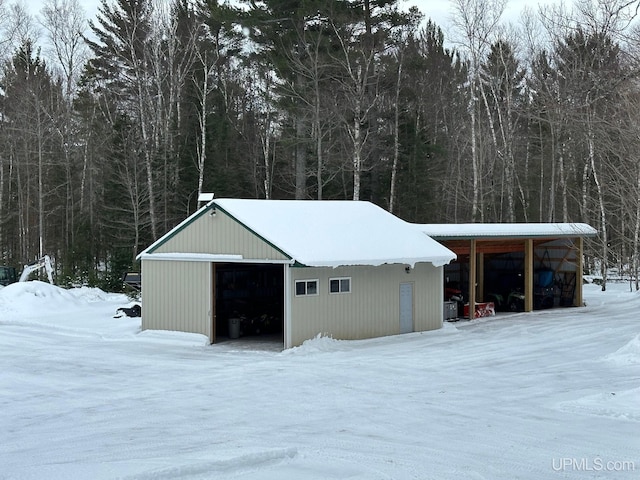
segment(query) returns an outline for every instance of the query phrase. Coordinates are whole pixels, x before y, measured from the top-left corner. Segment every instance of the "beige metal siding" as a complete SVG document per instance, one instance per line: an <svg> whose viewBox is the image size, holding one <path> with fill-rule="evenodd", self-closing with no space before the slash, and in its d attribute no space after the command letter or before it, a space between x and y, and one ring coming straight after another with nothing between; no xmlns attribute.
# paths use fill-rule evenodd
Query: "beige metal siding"
<svg viewBox="0 0 640 480"><path fill-rule="evenodd" d="M359 339L398 334L400 330L399 312L400 308L400 283L412 282L414 286L414 331L425 331L442 327L443 311L443 269L424 262L406 274L404 265L363 266L331 268L291 268L291 346L300 345L304 340L312 338L319 334L325 334L338 339ZM295 280L319 279L319 292L317 296L295 296ZM351 277L351 293L337 294L329 294L329 279L336 277Z"/></svg>
<svg viewBox="0 0 640 480"><path fill-rule="evenodd" d="M443 267L435 267L429 263L416 264L415 274L420 278L416 283L416 288L414 292L417 313L415 317L415 331L427 331L441 328L443 321L443 308L444 290Z"/></svg>
<svg viewBox="0 0 640 480"><path fill-rule="evenodd" d="M211 281L212 264L205 262L190 262L142 260L142 286L143 296L142 329L179 331L203 334L211 339L211 307L212 303L211 294L212 290Z"/></svg>
<svg viewBox="0 0 640 480"><path fill-rule="evenodd" d="M223 212L219 211L213 216L206 212L153 251L153 253L193 253L242 255L246 259L286 260L286 256Z"/></svg>

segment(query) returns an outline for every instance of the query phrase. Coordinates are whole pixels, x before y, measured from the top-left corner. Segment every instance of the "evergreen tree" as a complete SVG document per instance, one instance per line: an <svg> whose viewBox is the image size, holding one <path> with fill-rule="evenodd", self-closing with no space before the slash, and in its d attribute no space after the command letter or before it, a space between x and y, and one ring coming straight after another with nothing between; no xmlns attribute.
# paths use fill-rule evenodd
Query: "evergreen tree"
<svg viewBox="0 0 640 480"><path fill-rule="evenodd" d="M148 202L148 212L151 240L159 237L159 223L156 194L156 162L160 146L160 119L153 115L155 111L154 101L161 97L153 78L152 31L151 0L118 0L111 7L107 0L102 0L97 23L90 22L90 26L97 40L86 40L94 55L89 63L90 75L100 88L115 98L118 103L118 109L131 120L137 135L133 150L140 153L140 160L146 174L145 196Z"/></svg>

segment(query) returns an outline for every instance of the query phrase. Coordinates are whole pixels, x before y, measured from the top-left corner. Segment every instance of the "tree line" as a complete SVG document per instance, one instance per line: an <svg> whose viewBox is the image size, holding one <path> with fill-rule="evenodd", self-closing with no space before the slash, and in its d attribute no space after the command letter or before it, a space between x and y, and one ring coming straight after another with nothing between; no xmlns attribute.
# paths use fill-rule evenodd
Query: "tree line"
<svg viewBox="0 0 640 480"><path fill-rule="evenodd" d="M416 8L403 9L397 0L244 0L233 4L210 0L102 0L96 17L87 21L78 0L47 0L37 16L19 3L0 2L0 264L19 265L48 253L54 258L60 283L117 286L121 273L135 267L135 255L198 208L198 194L210 191L221 197L369 200L408 221L423 223L501 222L587 222L599 230L598 238L588 243L588 268L604 265L628 268L637 279L640 224L640 101L639 62L640 32L634 23L638 0L589 0L568 10L562 6L525 12L516 26L502 20L507 0L452 0L452 25L447 33Z"/></svg>

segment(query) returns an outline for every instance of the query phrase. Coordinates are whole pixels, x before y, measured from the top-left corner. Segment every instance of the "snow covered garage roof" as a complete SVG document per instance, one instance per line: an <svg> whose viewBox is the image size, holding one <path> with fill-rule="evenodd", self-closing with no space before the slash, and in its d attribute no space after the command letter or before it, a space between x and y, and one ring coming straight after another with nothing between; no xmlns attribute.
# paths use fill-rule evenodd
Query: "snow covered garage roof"
<svg viewBox="0 0 640 480"><path fill-rule="evenodd" d="M329 267L356 265L408 264L412 266L419 262L429 262L438 267L449 263L457 257L451 250L420 232L414 225L406 222L372 203L363 201L262 200L254 199L214 199L169 232L140 254L139 259L151 254L159 246L178 232L184 230L194 218L215 210L223 212L262 239L275 247L295 262L306 266Z"/></svg>
<svg viewBox="0 0 640 480"><path fill-rule="evenodd" d="M573 237L591 237L597 235L597 230L585 223L468 223L464 224L415 224L417 229L431 237L442 240L482 238L550 238Z"/></svg>
<svg viewBox="0 0 640 480"><path fill-rule="evenodd" d="M372 203L363 201L265 200L242 199L219 199L209 203L207 208L219 208L249 228L262 238L280 249L294 260L307 266L379 265L397 263L413 264L420 262L429 262L437 266L446 265L457 256L447 248L422 233L413 226Z"/></svg>

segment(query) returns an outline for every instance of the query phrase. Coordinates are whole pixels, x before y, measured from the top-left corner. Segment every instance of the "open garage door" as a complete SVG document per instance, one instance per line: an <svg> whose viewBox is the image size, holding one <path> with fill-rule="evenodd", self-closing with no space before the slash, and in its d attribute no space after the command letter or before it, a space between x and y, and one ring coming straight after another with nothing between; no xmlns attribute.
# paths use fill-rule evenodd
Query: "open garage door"
<svg viewBox="0 0 640 480"><path fill-rule="evenodd" d="M218 263L214 265L215 287L214 311L215 333L214 342L249 338L283 343L284 323L284 266L268 264Z"/></svg>

